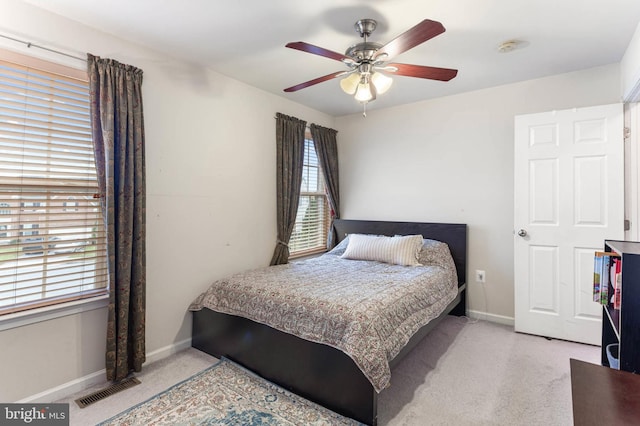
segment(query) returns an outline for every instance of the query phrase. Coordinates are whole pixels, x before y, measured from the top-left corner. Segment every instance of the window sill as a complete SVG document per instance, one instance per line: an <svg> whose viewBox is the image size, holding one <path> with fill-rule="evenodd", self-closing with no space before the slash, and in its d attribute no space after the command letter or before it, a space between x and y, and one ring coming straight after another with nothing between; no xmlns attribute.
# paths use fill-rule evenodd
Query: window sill
<svg viewBox="0 0 640 426"><path fill-rule="evenodd" d="M101 295L96 297L92 298L63 303L5 315L0 316L0 331L7 330L53 319L106 307L108 305L109 295Z"/></svg>
<svg viewBox="0 0 640 426"><path fill-rule="evenodd" d="M304 260L320 256L326 253L328 251L325 249L321 249L323 250L319 250L310 252L301 253L296 255L291 255L289 258L290 261L297 261Z"/></svg>

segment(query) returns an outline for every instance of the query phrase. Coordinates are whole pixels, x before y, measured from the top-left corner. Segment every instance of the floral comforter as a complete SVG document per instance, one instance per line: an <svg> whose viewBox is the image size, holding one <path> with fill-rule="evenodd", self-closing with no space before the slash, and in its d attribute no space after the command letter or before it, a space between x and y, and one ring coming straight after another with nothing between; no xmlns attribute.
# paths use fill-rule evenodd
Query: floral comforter
<svg viewBox="0 0 640 426"><path fill-rule="evenodd" d="M331 253L312 259L240 273L215 282L189 306L189 310L196 311L205 307L215 311L244 317L305 339L334 347L349 355L378 392L390 384L390 362L407 343L415 332L441 313L457 294L457 278L454 264L447 247L446 252L431 257L428 265L414 267L400 266L371 261L347 260Z"/></svg>

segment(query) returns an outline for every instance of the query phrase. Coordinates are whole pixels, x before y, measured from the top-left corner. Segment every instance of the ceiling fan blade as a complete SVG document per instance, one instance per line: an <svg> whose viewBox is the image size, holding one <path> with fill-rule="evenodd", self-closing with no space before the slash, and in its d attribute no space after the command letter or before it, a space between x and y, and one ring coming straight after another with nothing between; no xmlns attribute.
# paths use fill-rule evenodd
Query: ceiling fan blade
<svg viewBox="0 0 640 426"><path fill-rule="evenodd" d="M424 66L408 64L394 63L390 63L385 66L386 70L385 71L398 75L443 81L448 81L456 77L458 70L454 69ZM387 68L396 68L395 71Z"/></svg>
<svg viewBox="0 0 640 426"><path fill-rule="evenodd" d="M297 42L293 42L286 44L286 47L317 55L325 57L339 61L348 61L353 62L353 59L339 53L317 46L305 42L299 41Z"/></svg>
<svg viewBox="0 0 640 426"><path fill-rule="evenodd" d="M323 76L288 88L284 89L284 92L294 92L316 84L324 82L343 75L349 73L345 71L340 71L334 73Z"/></svg>
<svg viewBox="0 0 640 426"><path fill-rule="evenodd" d="M426 19L421 22L404 33L400 35L379 49L376 53L376 58L378 58L382 55L386 54L387 58L382 60L387 60L400 54L436 36L446 31L444 27L440 22Z"/></svg>

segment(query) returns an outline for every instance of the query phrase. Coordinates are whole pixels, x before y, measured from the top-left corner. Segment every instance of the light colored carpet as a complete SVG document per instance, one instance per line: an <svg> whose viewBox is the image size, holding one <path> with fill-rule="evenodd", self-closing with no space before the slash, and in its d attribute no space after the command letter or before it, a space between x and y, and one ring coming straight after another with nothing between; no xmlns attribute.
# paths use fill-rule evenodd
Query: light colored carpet
<svg viewBox="0 0 640 426"><path fill-rule="evenodd" d="M572 425L572 412L569 358L574 358L599 364L600 348L591 346L516 333L509 327L486 322L467 323L464 318L448 317L421 342L392 372L392 385L379 395L379 422L383 425L552 425Z"/></svg>
<svg viewBox="0 0 640 426"><path fill-rule="evenodd" d="M511 327L486 322L468 323L465 318L447 317L392 371L392 385L379 395L379 425L496 425L572 425L572 419L569 358L575 358L594 363L599 363L600 348L596 347L514 333ZM216 359L193 349L188 349L169 358L144 367L142 373L136 375L143 383L83 409L77 407L73 400L100 388L91 389L58 402L69 402L71 425L87 425L99 423L155 395L215 363Z"/></svg>

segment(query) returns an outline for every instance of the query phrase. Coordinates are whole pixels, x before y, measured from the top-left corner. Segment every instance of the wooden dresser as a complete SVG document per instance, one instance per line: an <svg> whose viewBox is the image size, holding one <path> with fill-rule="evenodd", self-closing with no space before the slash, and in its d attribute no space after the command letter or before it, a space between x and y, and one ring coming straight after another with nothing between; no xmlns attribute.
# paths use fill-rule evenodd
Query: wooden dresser
<svg viewBox="0 0 640 426"><path fill-rule="evenodd" d="M577 360L571 358L570 365L574 425L578 426L601 425L640 425L640 375L631 373Z"/></svg>

